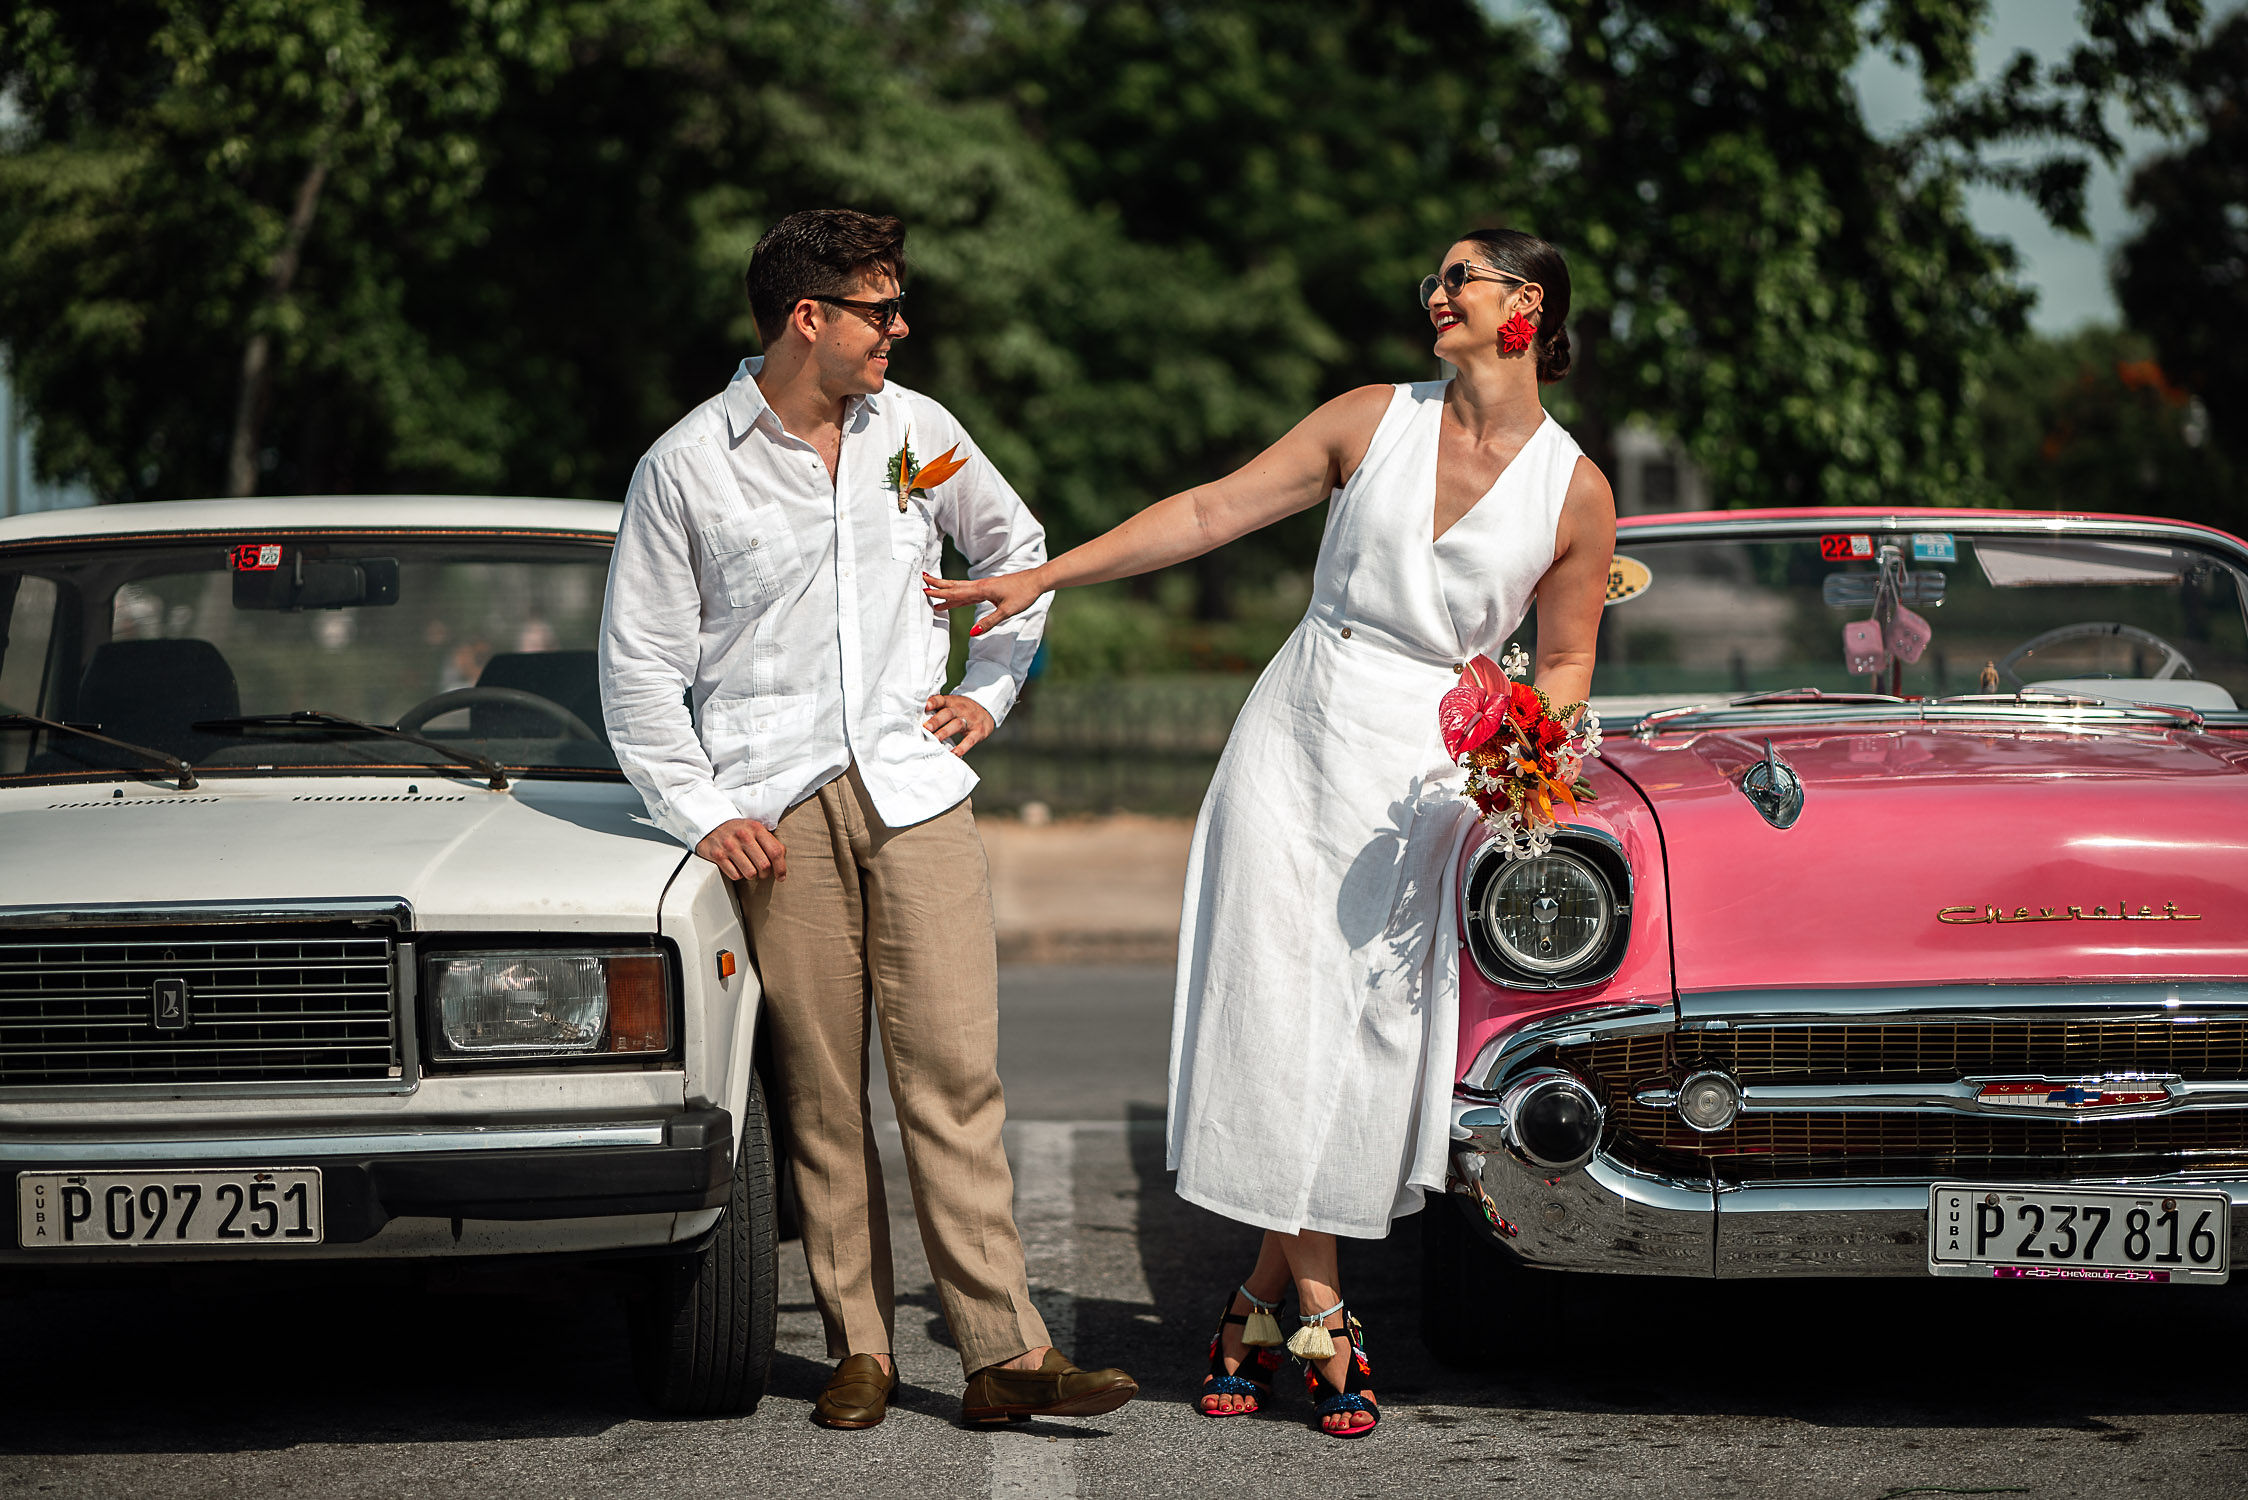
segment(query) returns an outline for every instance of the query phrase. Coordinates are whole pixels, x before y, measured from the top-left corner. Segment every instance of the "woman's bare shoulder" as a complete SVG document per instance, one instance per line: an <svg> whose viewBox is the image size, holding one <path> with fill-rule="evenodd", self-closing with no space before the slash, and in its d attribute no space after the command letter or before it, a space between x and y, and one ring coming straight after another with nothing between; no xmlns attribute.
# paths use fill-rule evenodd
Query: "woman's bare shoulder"
<svg viewBox="0 0 2248 1500"><path fill-rule="evenodd" d="M1339 483L1346 482L1363 460L1397 390L1391 385L1367 385L1350 390L1325 402L1304 420L1299 429L1315 439L1329 454Z"/></svg>

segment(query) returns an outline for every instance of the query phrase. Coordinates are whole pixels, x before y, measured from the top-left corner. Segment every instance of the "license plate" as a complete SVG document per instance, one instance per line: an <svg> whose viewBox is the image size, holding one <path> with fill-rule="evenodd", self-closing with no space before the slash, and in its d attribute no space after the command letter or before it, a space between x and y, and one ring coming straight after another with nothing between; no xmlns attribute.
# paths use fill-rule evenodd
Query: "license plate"
<svg viewBox="0 0 2248 1500"><path fill-rule="evenodd" d="M50 1249L317 1244L323 1239L322 1176L318 1168L95 1173L23 1172L17 1178L18 1242L24 1249Z"/></svg>
<svg viewBox="0 0 2248 1500"><path fill-rule="evenodd" d="M2225 1282L2229 1276L2230 1201L2224 1193L2166 1193L2157 1191L2052 1189L1994 1185L1940 1184L1931 1189L1929 1235L1931 1272L1941 1275L1976 1275L1996 1278L2136 1282Z"/></svg>

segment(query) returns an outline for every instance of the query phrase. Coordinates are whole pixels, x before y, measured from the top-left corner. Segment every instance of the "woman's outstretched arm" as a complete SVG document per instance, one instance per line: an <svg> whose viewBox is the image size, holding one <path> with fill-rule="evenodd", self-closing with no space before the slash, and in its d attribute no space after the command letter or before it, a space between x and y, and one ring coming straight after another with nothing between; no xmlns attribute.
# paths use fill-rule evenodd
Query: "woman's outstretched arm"
<svg viewBox="0 0 2248 1500"><path fill-rule="evenodd" d="M1048 590L1133 576L1197 557L1245 534L1316 505L1347 479L1362 459L1391 396L1391 387L1368 385L1327 402L1252 461L1227 477L1171 496L1141 510L1111 530L1036 568L978 579L946 580L924 574L925 591L938 611L982 602L994 606L973 627L978 634L1021 612Z"/></svg>
<svg viewBox="0 0 2248 1500"><path fill-rule="evenodd" d="M1609 484L1590 460L1580 458L1572 475L1561 518L1555 559L1537 588L1538 646L1535 681L1557 707L1582 701L1590 694L1597 634L1603 611L1616 531L1614 499Z"/></svg>

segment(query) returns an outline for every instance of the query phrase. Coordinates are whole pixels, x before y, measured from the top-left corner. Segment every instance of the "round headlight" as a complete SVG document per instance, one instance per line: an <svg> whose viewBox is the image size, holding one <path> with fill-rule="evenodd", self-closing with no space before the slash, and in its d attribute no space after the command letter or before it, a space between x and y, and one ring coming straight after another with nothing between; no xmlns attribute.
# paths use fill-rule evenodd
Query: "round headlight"
<svg viewBox="0 0 2248 1500"><path fill-rule="evenodd" d="M1614 920L1614 902L1607 880L1586 859L1557 849L1545 855L1509 860L1484 888L1479 915L1488 934L1507 960L1538 974L1560 973L1583 963L1595 955Z"/></svg>

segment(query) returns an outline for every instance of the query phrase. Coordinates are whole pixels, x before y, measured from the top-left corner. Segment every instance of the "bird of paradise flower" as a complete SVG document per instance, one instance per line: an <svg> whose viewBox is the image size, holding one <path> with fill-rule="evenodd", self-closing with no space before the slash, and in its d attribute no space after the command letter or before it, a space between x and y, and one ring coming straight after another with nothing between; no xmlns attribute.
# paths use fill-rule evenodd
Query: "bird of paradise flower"
<svg viewBox="0 0 2248 1500"><path fill-rule="evenodd" d="M924 465L916 463L909 440L889 461L887 476L889 486L896 496L900 513L907 512L909 497L928 498L928 491L956 474L968 460L960 455L958 443Z"/></svg>

